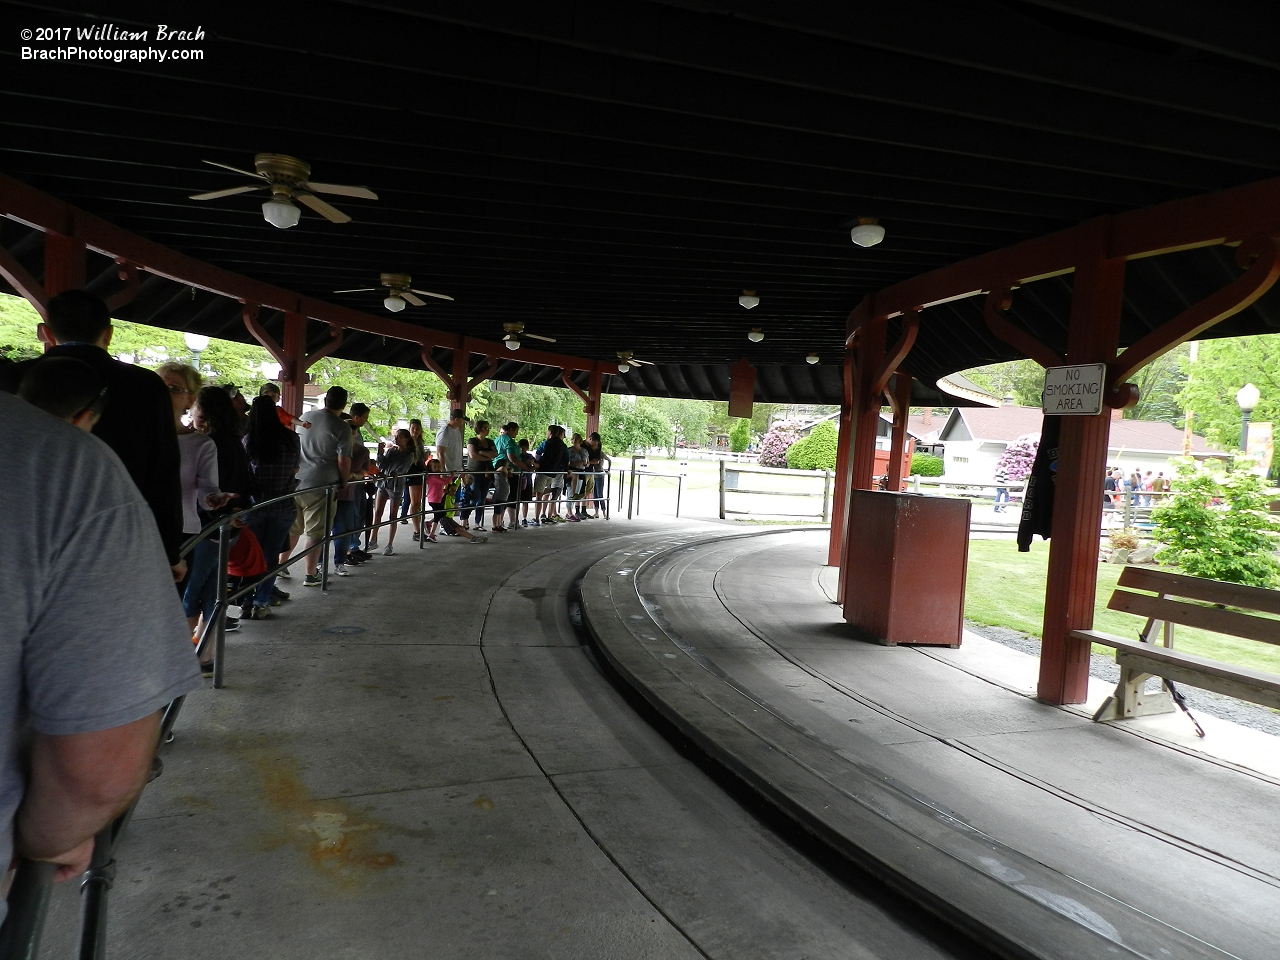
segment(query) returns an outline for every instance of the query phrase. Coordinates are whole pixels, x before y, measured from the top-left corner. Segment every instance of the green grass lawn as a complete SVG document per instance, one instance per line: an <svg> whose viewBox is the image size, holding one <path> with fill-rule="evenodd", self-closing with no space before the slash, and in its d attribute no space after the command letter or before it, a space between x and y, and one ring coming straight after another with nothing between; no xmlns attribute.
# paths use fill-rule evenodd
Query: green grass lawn
<svg viewBox="0 0 1280 960"><path fill-rule="evenodd" d="M1034 541L1030 553L1018 553L1014 542L999 540L970 540L965 610L966 617L980 624L1008 627L1033 636L1039 636L1042 626L1049 543ZM1269 644L1239 639L1181 626L1175 629L1175 646L1189 653L1280 674L1280 648ZM1135 640L1145 622L1144 618L1107 609L1106 605L1123 567L1100 562L1098 577L1094 629ZM1095 645L1095 652L1112 655L1114 649Z"/></svg>

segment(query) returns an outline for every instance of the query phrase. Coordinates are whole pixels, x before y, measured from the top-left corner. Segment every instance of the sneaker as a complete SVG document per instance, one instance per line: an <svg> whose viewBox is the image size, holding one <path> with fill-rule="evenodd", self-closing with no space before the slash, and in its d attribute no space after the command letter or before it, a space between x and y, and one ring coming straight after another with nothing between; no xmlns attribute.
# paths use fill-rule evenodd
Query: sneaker
<svg viewBox="0 0 1280 960"><path fill-rule="evenodd" d="M237 631L240 629L241 623L239 618L230 617L226 617L224 624L224 633L228 633Z"/></svg>
<svg viewBox="0 0 1280 960"><path fill-rule="evenodd" d="M379 542L375 539L370 541L366 544L366 551L376 550L379 546Z"/></svg>
<svg viewBox="0 0 1280 960"><path fill-rule="evenodd" d="M412 542L419 542L420 536L418 532L414 532L412 535Z"/></svg>
<svg viewBox="0 0 1280 960"><path fill-rule="evenodd" d="M212 661L206 662L200 662L200 670L203 677L208 678L213 676L214 670L214 665Z"/></svg>
<svg viewBox="0 0 1280 960"><path fill-rule="evenodd" d="M410 522L406 519L402 519L398 522L403 525L406 525Z"/></svg>
<svg viewBox="0 0 1280 960"><path fill-rule="evenodd" d="M568 522L580 522L581 518L575 515L568 517Z"/></svg>
<svg viewBox="0 0 1280 960"><path fill-rule="evenodd" d="M271 592L272 605L278 605L279 602L283 601L287 601L291 599L291 594L278 588L278 587L273 586Z"/></svg>
<svg viewBox="0 0 1280 960"><path fill-rule="evenodd" d="M316 587L321 586L322 582L321 577L318 573L314 574L306 575L303 581L303 585L307 587Z"/></svg>
<svg viewBox="0 0 1280 960"><path fill-rule="evenodd" d="M480 535L482 536L474 536L469 542L473 544L484 543L488 542L489 538L486 536Z"/></svg>
<svg viewBox="0 0 1280 960"><path fill-rule="evenodd" d="M291 579L291 574L290 570L288 566L281 569L277 574L277 578L287 579Z"/></svg>
<svg viewBox="0 0 1280 960"><path fill-rule="evenodd" d="M371 559L371 555L362 551L357 549L349 550L346 563L364 563Z"/></svg>
<svg viewBox="0 0 1280 960"><path fill-rule="evenodd" d="M262 606L256 605L251 608L249 616L253 620L264 620L271 617L271 613L268 607L264 605Z"/></svg>
<svg viewBox="0 0 1280 960"><path fill-rule="evenodd" d="M521 526L526 528L530 526L530 522L526 519L525 519L521 521Z"/></svg>
<svg viewBox="0 0 1280 960"><path fill-rule="evenodd" d="M393 546L389 544L383 551L383 556L390 556L394 555Z"/></svg>
<svg viewBox="0 0 1280 960"><path fill-rule="evenodd" d="M428 534L426 538L426 542L436 543L438 542L436 536L433 534Z"/></svg>
<svg viewBox="0 0 1280 960"><path fill-rule="evenodd" d="M336 565L334 569L335 575L339 577L348 577L352 575L345 565Z"/></svg>

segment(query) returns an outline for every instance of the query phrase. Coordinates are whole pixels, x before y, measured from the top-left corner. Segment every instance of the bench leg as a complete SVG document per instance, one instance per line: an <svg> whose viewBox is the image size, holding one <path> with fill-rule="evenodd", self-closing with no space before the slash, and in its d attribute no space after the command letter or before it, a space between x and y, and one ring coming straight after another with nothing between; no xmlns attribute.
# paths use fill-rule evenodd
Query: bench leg
<svg viewBox="0 0 1280 960"><path fill-rule="evenodd" d="M1176 708L1173 700L1163 682L1157 692L1145 691L1146 680L1153 678L1151 674L1140 672L1132 668L1122 666L1120 680L1113 695L1107 699L1093 717L1093 721L1119 720L1174 712Z"/></svg>

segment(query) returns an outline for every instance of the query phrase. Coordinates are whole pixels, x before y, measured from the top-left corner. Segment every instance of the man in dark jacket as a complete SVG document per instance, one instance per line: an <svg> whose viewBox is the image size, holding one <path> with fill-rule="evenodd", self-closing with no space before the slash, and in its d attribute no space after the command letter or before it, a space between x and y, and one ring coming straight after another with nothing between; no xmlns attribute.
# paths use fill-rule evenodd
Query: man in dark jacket
<svg viewBox="0 0 1280 960"><path fill-rule="evenodd" d="M153 513L168 559L178 580L186 570L177 557L184 538L180 480L181 455L174 426L172 405L165 382L151 370L117 361L106 352L114 331L108 308L98 296L83 290L67 290L49 300L46 321L37 326L37 337L50 348L45 356L70 356L89 364L103 379L108 389L104 413L92 431L116 453ZM0 388L14 393L33 360L0 367Z"/></svg>

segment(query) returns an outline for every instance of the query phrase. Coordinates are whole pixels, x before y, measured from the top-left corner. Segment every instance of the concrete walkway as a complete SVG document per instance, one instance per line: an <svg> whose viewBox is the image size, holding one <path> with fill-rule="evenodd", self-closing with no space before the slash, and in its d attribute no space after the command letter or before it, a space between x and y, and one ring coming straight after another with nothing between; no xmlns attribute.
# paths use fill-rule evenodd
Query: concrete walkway
<svg viewBox="0 0 1280 960"><path fill-rule="evenodd" d="M161 778L148 787L123 849L110 922L110 956L172 960L380 958L919 958L981 956L924 913L839 870L829 873L746 809L642 718L603 674L568 618L570 593L582 572L608 553L676 531L725 529L688 523L603 521L512 533L475 547L448 539L419 551L403 527L399 555L374 560L324 594L288 581L294 599L228 637L226 688L189 697ZM59 889L42 955L68 957L76 920L76 892Z"/></svg>
<svg viewBox="0 0 1280 960"><path fill-rule="evenodd" d="M952 883L938 863L968 862L976 872L949 890L957 901L973 884L994 883L982 906L995 902L1002 885L1023 897L1006 902L993 926L1038 956L1275 956L1280 927L1280 833L1275 826L1280 784L1269 776L1046 706L992 679L994 647L953 651L882 647L850 640L839 613L820 589L825 535L796 533L672 547L641 569L634 556L610 562L619 584L634 574L646 617L631 628L633 646L653 660L650 696L682 707L730 767L737 762L784 806L792 789L813 801L822 782L845 791L844 806L861 796L858 775L880 777L905 805L880 809L892 829L913 831L939 854L913 877ZM1072 949L1065 931L1051 931L1054 915L1098 938ZM799 766L758 773L784 755L818 776L815 787L796 775ZM910 826L908 808L934 811L933 825ZM872 845L878 828L864 823L850 845ZM976 836L995 854L971 857L964 845ZM1040 923L1022 924L1020 915L1049 907ZM770 745L763 753L747 743L756 736ZM1042 895L1056 883L1071 897ZM720 724L717 709L733 721ZM624 618L637 619L619 603Z"/></svg>

